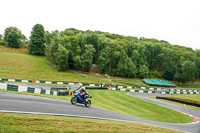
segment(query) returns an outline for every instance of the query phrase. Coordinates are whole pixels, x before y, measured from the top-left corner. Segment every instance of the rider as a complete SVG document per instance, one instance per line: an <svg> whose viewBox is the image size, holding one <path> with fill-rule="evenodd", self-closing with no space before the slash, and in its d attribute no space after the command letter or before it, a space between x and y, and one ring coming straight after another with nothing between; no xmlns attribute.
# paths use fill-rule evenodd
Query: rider
<svg viewBox="0 0 200 133"><path fill-rule="evenodd" d="M87 89L86 91L85 87L82 87L80 91L81 98L82 96L85 100L86 96L87 94L88 96Z"/></svg>

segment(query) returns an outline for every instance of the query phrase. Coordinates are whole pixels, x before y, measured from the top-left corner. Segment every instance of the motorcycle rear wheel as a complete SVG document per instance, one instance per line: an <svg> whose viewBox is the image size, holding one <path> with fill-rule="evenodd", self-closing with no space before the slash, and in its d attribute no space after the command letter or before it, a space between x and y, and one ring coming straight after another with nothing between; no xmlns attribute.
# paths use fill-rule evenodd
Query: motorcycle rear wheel
<svg viewBox="0 0 200 133"><path fill-rule="evenodd" d="M87 107L90 107L91 105L91 101L89 100L88 99L85 103L86 108Z"/></svg>

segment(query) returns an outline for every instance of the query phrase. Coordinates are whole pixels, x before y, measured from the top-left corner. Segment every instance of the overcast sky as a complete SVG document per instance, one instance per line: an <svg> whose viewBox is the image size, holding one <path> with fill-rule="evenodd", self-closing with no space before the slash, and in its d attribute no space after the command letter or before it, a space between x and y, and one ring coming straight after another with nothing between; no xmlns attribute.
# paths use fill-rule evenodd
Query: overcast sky
<svg viewBox="0 0 200 133"><path fill-rule="evenodd" d="M154 38L161 40L165 40L172 44L182 45L196 49L200 49L200 0L0 0L0 34L4 33L5 28L12 26L18 27L28 38L33 26L38 23L42 24L46 30L51 31L56 30L63 30L67 28L74 28L82 30L97 30L124 35L139 37Z"/></svg>

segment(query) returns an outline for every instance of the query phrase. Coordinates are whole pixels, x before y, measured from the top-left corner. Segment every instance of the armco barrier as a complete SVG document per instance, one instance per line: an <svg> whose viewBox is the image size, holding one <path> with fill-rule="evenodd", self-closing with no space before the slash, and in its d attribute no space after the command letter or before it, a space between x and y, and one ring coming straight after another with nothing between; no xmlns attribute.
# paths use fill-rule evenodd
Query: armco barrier
<svg viewBox="0 0 200 133"><path fill-rule="evenodd" d="M199 90L195 90L179 89L171 89L167 88L168 91L165 90L167 89L156 88L152 88L136 86L124 86L120 85L118 86L119 85L115 86L119 89L137 89L152 90L149 92L154 91L160 91L160 93L165 94L199 94L200 92L200 88ZM78 83L65 82L49 81L45 81L33 80L29 80L13 79L9 79L3 78L1 79L0 77L0 80L5 81L15 82L32 83L41 83L50 84L71 85L75 85ZM104 84L94 84L84 83L80 83L84 86L99 87L107 87L109 88L113 86L111 85L107 85L101 86Z"/></svg>
<svg viewBox="0 0 200 133"><path fill-rule="evenodd" d="M48 90L36 88L33 88L25 86L21 86L13 85L2 83L0 83L0 89L9 90L11 91L24 92L32 93L43 94L57 95L59 94L55 91Z"/></svg>

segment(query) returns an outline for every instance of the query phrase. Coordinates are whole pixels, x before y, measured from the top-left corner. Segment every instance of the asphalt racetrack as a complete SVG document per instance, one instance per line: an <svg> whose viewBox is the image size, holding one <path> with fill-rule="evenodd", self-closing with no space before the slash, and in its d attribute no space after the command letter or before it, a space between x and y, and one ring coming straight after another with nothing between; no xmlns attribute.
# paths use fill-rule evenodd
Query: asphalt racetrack
<svg viewBox="0 0 200 133"><path fill-rule="evenodd" d="M3 92L0 92L0 112L22 113L39 114L53 115L64 116L78 117L94 119L115 120L120 121L124 121L136 123L141 123L153 125L172 129L182 131L196 133L200 133L200 123L198 122L191 123L185 124L171 124L151 121L129 116L97 108L92 107L88 108L83 105L72 105L70 102L61 100L47 98L43 97L26 95ZM128 94L134 96L135 96L144 100L157 104L185 113L190 114L196 117L200 118L200 110L190 108L182 106L164 102L159 101L148 98L150 96L154 96L159 94L154 94L132 93Z"/></svg>

